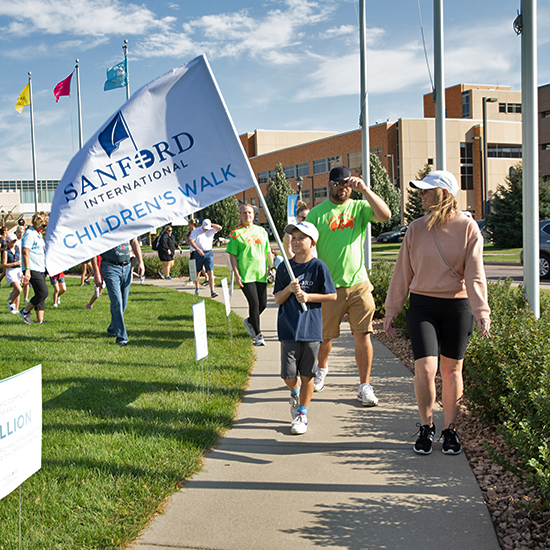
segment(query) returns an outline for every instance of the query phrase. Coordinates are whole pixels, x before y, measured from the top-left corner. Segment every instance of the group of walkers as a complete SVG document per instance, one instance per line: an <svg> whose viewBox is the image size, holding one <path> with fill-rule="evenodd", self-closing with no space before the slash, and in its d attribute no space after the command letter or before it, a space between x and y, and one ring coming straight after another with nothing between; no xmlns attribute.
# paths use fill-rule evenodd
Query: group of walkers
<svg viewBox="0 0 550 550"><path fill-rule="evenodd" d="M285 227L284 247L293 275L282 262L276 270L267 231L254 223L254 209L245 203L240 209L240 225L231 232L227 251L236 282L248 301L248 317L242 320L255 346L266 346L259 319L267 305L267 277L270 272L275 275L274 299L279 308L277 326L281 349L281 376L290 391L291 434L304 434L307 430L307 412L314 392L323 391L329 371L328 363L333 341L340 336L340 324L347 318L354 340L354 354L359 376L357 399L366 407L377 406L378 400L370 381L373 359L372 335L375 306L364 258L365 233L369 223L389 221L391 212L386 203L346 167L340 166L330 170L328 185L329 199L309 210L305 203L299 203L296 222ZM409 297L407 322L415 363L415 392L421 422L413 449L418 454L430 454L436 434L433 413L436 397L436 372L441 371L444 420L442 452L456 455L462 451L455 426L463 390L462 373L465 350L476 323L482 337L489 333L490 319L483 259L483 239L475 221L458 211L455 197L459 188L456 178L448 171L434 171L420 181L411 181L410 185L419 190L426 215L410 224L400 249L385 303L384 331L390 336L396 335L393 323ZM38 323L44 323L44 306L47 295L43 234L48 222L47 213L38 212L22 236L20 250L15 244L17 236L4 233L0 239L5 277L12 286L9 308L27 323L31 322L31 311L35 308ZM91 260L96 290L106 285L110 300L111 322L106 332L120 347L129 343L124 318L133 271L132 256L140 279L145 276L140 244L134 238ZM207 219L200 223L193 219L189 240L192 256L196 263L195 294L199 295L199 273L205 270L211 295L215 298L212 247L214 235L223 228ZM168 225L158 239L159 258L165 263L159 276L169 280L176 249L181 250ZM18 310L21 288L30 284L35 294L23 309ZM61 276L53 278L55 305L65 287ZM353 190L361 193L365 200L351 200Z"/></svg>
<svg viewBox="0 0 550 550"><path fill-rule="evenodd" d="M370 382L373 357L371 337L375 305L364 259L364 240L367 223L388 221L392 214L384 201L346 167L341 166L331 169L328 182L329 198L309 211L306 204L298 205L297 223L286 226L284 244L293 273L292 279L285 265L280 265L275 274L274 299L279 308L277 327L281 348L281 377L290 390L291 434L304 434L307 430L307 412L313 393L324 390L333 339L340 337L340 323L347 317L354 338L355 356L359 377L357 399L366 407L376 406L379 401ZM436 434L433 413L436 397L435 378L439 366L441 373L445 424L442 433L442 453L454 455L462 452L455 425L463 390L462 373L465 351L476 322L481 336L487 336L490 328L490 312L483 261L483 239L475 221L458 211L455 196L459 189L456 178L448 171L434 171L421 181L413 181L409 184L418 190L427 214L410 224L401 247L385 303L384 331L394 337L393 322L410 296L407 321L415 362L415 390L421 422L413 449L418 454L430 454ZM267 274L274 264L266 230L253 224L254 209L244 204L240 211L241 226L232 232L227 250L236 279L249 304L249 315L243 322L255 346L265 345L260 326L260 316L267 306ZM353 190L360 192L365 200L351 200Z"/></svg>

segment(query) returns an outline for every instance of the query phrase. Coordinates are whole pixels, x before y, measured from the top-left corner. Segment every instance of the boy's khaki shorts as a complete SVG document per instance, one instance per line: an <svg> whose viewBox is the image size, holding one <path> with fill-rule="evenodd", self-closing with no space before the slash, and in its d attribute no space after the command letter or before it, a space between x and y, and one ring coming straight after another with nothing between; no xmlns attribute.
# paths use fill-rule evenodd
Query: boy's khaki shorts
<svg viewBox="0 0 550 550"><path fill-rule="evenodd" d="M323 341L331 340L339 337L340 333L340 323L347 312L352 334L372 333L372 321L375 310L375 303L372 294L373 287L369 280L350 287L341 287L337 288L337 301L325 302L322 305L323 329Z"/></svg>

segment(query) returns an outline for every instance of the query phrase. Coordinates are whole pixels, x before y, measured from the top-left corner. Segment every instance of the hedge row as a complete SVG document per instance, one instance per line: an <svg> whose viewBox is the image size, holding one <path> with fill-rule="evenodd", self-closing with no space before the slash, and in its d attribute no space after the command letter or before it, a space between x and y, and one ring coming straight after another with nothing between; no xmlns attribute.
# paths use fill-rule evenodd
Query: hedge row
<svg viewBox="0 0 550 550"><path fill-rule="evenodd" d="M521 467L514 467L490 449L497 460L524 478L528 486L533 488L545 507L550 501L550 301L546 296L541 296L541 314L539 319L535 319L526 302L523 287L512 287L511 280L488 284L488 291L492 322L490 338L479 338L476 330L470 341L465 359L465 396L472 411L497 428L509 445L516 449L521 459ZM370 275L375 289L374 294L378 316L384 316L384 303L394 265L387 262L374 262ZM404 325L404 311L394 323L400 326Z"/></svg>

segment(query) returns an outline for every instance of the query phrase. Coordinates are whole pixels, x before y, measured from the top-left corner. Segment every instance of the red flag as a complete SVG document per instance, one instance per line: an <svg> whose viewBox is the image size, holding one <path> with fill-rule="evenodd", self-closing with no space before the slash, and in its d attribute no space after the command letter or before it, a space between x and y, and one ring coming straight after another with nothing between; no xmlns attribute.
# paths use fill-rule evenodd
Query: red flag
<svg viewBox="0 0 550 550"><path fill-rule="evenodd" d="M56 99L56 104L61 96L66 96L70 95L70 88L71 80L73 73L71 73L68 77L57 84L54 89L53 92Z"/></svg>

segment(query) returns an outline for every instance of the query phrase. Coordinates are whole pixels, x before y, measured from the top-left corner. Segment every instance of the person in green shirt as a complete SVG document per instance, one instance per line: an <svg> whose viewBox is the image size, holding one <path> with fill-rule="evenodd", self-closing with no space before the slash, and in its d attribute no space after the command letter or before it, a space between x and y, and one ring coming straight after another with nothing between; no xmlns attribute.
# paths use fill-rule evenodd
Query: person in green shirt
<svg viewBox="0 0 550 550"><path fill-rule="evenodd" d="M260 316L267 306L267 263L273 269L273 257L269 243L268 235L265 229L254 224L254 209L249 205L243 205L240 210L241 225L231 232L230 241L226 250L229 255L236 282L241 287L249 305L249 318L242 320L249 334L254 340L254 346L266 346L265 341L261 333L260 324Z"/></svg>
<svg viewBox="0 0 550 550"><path fill-rule="evenodd" d="M385 222L391 218L391 211L384 201L369 188L361 178L353 177L350 168L340 165L331 170L328 183L329 199L312 209L306 219L317 227L319 234L317 245L317 255L328 267L337 290L337 301L323 303L322 311L323 319L323 341L320 348L318 369L314 384L315 391L322 391L328 368L328 359L332 346L332 340L340 335L340 323L347 313L355 343L355 357L358 367L360 382L357 398L365 406L374 406L378 404L378 400L370 383L370 377L373 355L373 350L370 338L375 305L372 295L373 287L369 280L364 261L364 240L367 224L371 222ZM366 200L362 201L351 200L351 194L353 190L360 192Z"/></svg>

